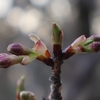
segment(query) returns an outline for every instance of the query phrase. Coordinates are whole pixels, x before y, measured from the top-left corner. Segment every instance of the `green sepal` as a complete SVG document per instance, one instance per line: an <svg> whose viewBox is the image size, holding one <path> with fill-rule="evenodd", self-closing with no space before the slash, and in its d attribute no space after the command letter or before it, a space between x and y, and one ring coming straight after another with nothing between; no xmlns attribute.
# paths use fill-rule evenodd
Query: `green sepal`
<svg viewBox="0 0 100 100"><path fill-rule="evenodd" d="M30 63L34 60L40 55L35 52L33 52L27 56L24 57L21 62L22 65L26 65Z"/></svg>
<svg viewBox="0 0 100 100"><path fill-rule="evenodd" d="M94 42L94 40L90 39L88 39L81 44L83 46L84 46L88 45Z"/></svg>

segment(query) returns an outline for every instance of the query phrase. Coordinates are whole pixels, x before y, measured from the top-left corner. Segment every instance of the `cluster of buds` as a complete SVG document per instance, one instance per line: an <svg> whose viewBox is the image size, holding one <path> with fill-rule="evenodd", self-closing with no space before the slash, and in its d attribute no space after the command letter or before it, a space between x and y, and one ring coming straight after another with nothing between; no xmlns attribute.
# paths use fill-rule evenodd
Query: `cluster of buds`
<svg viewBox="0 0 100 100"><path fill-rule="evenodd" d="M0 68L6 68L10 67L10 66L21 62L23 58L23 56L9 55L5 53L1 53L0 56Z"/></svg>
<svg viewBox="0 0 100 100"><path fill-rule="evenodd" d="M69 46L63 50L62 49L63 32L61 30L59 26L55 23L54 22L52 28L53 34L52 42L53 44L53 57L51 57L51 55L45 44L44 44L36 34L31 33L29 34L29 38L35 43L33 47L34 48L30 48L23 45L19 43L15 43L11 44L7 47L7 51L11 53L11 55L5 53L1 53L0 56L0 68L7 68L11 66L11 65L18 64L18 63L24 65L31 63L34 59L37 59L52 67L52 74L53 74L50 79L51 79L52 85L53 83L51 90L50 100L59 100L53 98L62 98L60 93L60 89L59 84L61 85L60 78L61 69L61 65L63 62L63 60L67 59L73 55L78 53L85 52L98 52L100 49L100 37L95 35L93 35L88 38L87 38L83 35L78 38ZM20 77L22 78L18 81L17 89L16 98L16 100L36 100L33 93L28 91L24 91L24 77ZM57 89L55 88L56 86L57 88Z"/></svg>
<svg viewBox="0 0 100 100"><path fill-rule="evenodd" d="M64 59L66 59L71 56L75 54L81 53L84 52L96 52L100 51L100 36L94 35L93 35L88 38L87 38L83 35L79 37L69 46L69 47L64 50L63 51Z"/></svg>
<svg viewBox="0 0 100 100"><path fill-rule="evenodd" d="M24 85L25 77L23 76L18 80L17 85L17 89L16 96L16 100L36 100L34 94L33 93L29 91L25 91Z"/></svg>
<svg viewBox="0 0 100 100"><path fill-rule="evenodd" d="M52 39L53 47L53 51L54 57L51 57L51 55L45 44L44 44L36 34L31 33L29 34L29 38L33 41L34 41L35 44L34 44L33 48L30 48L23 45L19 43L15 43L11 44L7 47L7 51L11 53L11 55L9 55L5 53L1 53L0 56L0 68L7 68L12 65L20 63L20 64L24 65L28 64L34 60L35 59L37 59L41 61L50 66L53 66L54 64L54 60L52 58L68 59L70 57L75 54L83 52L98 52L100 49L100 37L95 35L93 35L88 38L87 38L83 35L78 38L68 47L63 50L62 49L63 32L61 30L59 26L55 23L53 23L52 27L53 35L52 33L53 37Z"/></svg>
<svg viewBox="0 0 100 100"><path fill-rule="evenodd" d="M7 51L13 54L10 55L5 53L1 53L0 56L0 68L7 68L11 66L12 65L20 63L20 64L24 65L28 64L34 60L35 59L37 59L44 62L45 64L49 65L53 64L53 62L51 58L51 55L45 44L44 44L36 34L30 33L29 36L30 39L35 42L35 43L34 47L30 49L30 48L23 45L19 43L15 43L11 44L7 47Z"/></svg>

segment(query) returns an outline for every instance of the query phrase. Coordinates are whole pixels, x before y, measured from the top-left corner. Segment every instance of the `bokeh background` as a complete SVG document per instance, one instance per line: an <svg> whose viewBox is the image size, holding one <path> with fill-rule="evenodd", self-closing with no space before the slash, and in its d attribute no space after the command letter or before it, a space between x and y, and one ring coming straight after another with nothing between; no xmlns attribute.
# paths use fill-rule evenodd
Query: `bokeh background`
<svg viewBox="0 0 100 100"><path fill-rule="evenodd" d="M83 34L87 37L93 34L100 35L100 0L0 0L0 52L2 53L6 52L6 49L8 45L15 42L20 43L29 47L33 47L34 43L28 38L28 34L32 32L37 34L46 45L51 52L52 54L52 22L55 22L60 26L64 33L64 36L63 49L67 47L69 45L79 36ZM61 74L63 86L62 91L63 100L100 100L100 53L92 53L90 54L81 54L75 55L67 60L63 65L62 70L62 74ZM26 66L19 65L15 65L7 69L0 69L0 100L15 100L16 94L16 90L17 80L23 75L25 75L26 81L25 79L25 84L26 90L33 92L38 100L42 100L43 96L47 98L50 92L49 85L50 87L50 82L48 81L50 74L51 76L51 72L50 68L41 62L37 60L35 60L30 64Z"/></svg>

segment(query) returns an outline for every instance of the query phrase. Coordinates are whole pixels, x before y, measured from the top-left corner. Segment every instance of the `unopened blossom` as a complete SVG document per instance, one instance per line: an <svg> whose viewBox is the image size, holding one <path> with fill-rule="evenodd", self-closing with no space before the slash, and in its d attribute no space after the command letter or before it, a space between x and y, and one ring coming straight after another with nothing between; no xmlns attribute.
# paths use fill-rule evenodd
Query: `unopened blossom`
<svg viewBox="0 0 100 100"><path fill-rule="evenodd" d="M14 44L10 44L7 48L7 51L13 54L18 55L28 55L33 52L32 51L32 50L26 46L23 45L19 43L12 43Z"/></svg>
<svg viewBox="0 0 100 100"><path fill-rule="evenodd" d="M79 37L71 44L73 54L74 53L79 53L83 51L81 49L80 46L84 41L86 41L86 39L85 35L83 35Z"/></svg>
<svg viewBox="0 0 100 100"><path fill-rule="evenodd" d="M0 56L0 68L6 68L10 67L10 66L21 62L23 58L22 56L9 55L5 53L1 53Z"/></svg>
<svg viewBox="0 0 100 100"><path fill-rule="evenodd" d="M86 39L85 40L85 41L81 42L83 43L80 43L78 47L81 49L81 52L98 52L100 49L100 36L94 35L91 36Z"/></svg>
<svg viewBox="0 0 100 100"><path fill-rule="evenodd" d="M25 65L29 64L30 63L38 57L38 54L37 53L33 53L27 56L24 56L20 64Z"/></svg>
<svg viewBox="0 0 100 100"><path fill-rule="evenodd" d="M63 33L60 28L56 23L53 23L52 29L53 33L52 44L53 42L53 49L54 57L57 57L61 55L62 53L62 43L63 37Z"/></svg>
<svg viewBox="0 0 100 100"><path fill-rule="evenodd" d="M20 100L20 92L23 91L24 91L24 85L25 77L23 76L18 80L17 85L16 98L16 100Z"/></svg>
<svg viewBox="0 0 100 100"><path fill-rule="evenodd" d="M82 45L81 49L82 48L83 48L83 52L96 52L100 51L100 42L93 42L92 44L86 45Z"/></svg>
<svg viewBox="0 0 100 100"><path fill-rule="evenodd" d="M24 85L25 77L23 76L18 80L17 85L17 93L18 93L24 90Z"/></svg>
<svg viewBox="0 0 100 100"><path fill-rule="evenodd" d="M63 55L65 60L66 59L74 54L84 52L96 52L100 51L100 36L94 35L93 35L88 38L87 38L83 35L81 36L74 41L69 47L63 50Z"/></svg>
<svg viewBox="0 0 100 100"><path fill-rule="evenodd" d="M66 59L75 54L78 53L82 52L82 48L81 50L80 46L86 39L85 35L81 35L83 36L78 37L71 45L63 50L63 58Z"/></svg>
<svg viewBox="0 0 100 100"><path fill-rule="evenodd" d="M33 52L34 51L39 55L38 58L41 59L46 58L50 58L51 56L49 51L46 46L39 38L36 34L34 34L30 33L29 36L30 39L35 42L35 44L33 48Z"/></svg>
<svg viewBox="0 0 100 100"><path fill-rule="evenodd" d="M56 23L53 23L52 29L53 33L53 37L52 40L53 44L57 44L62 45L63 35L63 33L60 28Z"/></svg>
<svg viewBox="0 0 100 100"><path fill-rule="evenodd" d="M23 100L36 100L34 94L32 92L28 91L24 91L20 92L20 99Z"/></svg>
<svg viewBox="0 0 100 100"><path fill-rule="evenodd" d="M100 43L100 36L96 35L91 35L88 39L92 40L97 42L98 40Z"/></svg>
<svg viewBox="0 0 100 100"><path fill-rule="evenodd" d="M74 41L71 45L72 48L72 52L76 53L87 52L98 52L100 49L100 36L93 35L88 38L87 38L83 35L81 36Z"/></svg>

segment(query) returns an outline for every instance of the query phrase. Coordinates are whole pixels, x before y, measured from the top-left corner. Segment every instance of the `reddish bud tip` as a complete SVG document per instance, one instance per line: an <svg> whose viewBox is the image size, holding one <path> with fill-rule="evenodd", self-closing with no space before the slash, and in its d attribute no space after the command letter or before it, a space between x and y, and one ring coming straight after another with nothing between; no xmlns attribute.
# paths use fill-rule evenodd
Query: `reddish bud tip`
<svg viewBox="0 0 100 100"><path fill-rule="evenodd" d="M100 42L93 42L91 45L91 48L94 49L92 50L96 52L100 51Z"/></svg>
<svg viewBox="0 0 100 100"><path fill-rule="evenodd" d="M1 53L3 54L0 54L0 68L7 68L11 65L11 61L8 56L9 56L9 55L5 53Z"/></svg>
<svg viewBox="0 0 100 100"><path fill-rule="evenodd" d="M7 49L7 51L8 51L13 54L20 55L22 52L22 45L19 43L12 43L14 44L10 44Z"/></svg>
<svg viewBox="0 0 100 100"><path fill-rule="evenodd" d="M93 35L91 36L87 39L92 39L94 41L100 41L100 36L96 35Z"/></svg>
<svg viewBox="0 0 100 100"><path fill-rule="evenodd" d="M33 51L29 50L31 49L19 43L12 43L14 44L10 44L7 48L7 51L13 54L18 55L27 55L31 53Z"/></svg>

